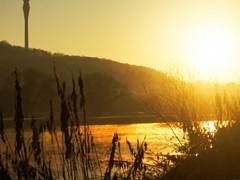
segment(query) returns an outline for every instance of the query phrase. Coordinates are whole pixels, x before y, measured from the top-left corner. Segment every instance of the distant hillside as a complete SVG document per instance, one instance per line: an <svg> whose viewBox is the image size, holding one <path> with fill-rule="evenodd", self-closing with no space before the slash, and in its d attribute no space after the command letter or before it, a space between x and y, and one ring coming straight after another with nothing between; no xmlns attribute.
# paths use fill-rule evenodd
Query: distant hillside
<svg viewBox="0 0 240 180"><path fill-rule="evenodd" d="M73 76L76 79L81 70L84 78L86 98L86 104L88 116L109 116L122 115L118 117L140 114L149 114L149 112L157 112L165 117L170 115L182 120L187 120L191 117L195 119L202 119L215 118L216 111L217 107L221 107L221 113L224 113L225 109L233 109L238 100L240 89L240 85L235 83L219 84L208 82L185 82L178 78L174 78L154 69L138 66L120 63L109 60L90 57L71 56L60 54L54 54L42 50L32 49L27 51L23 48L11 45L5 42L0 42L0 110L7 116L13 115L14 105L14 78L12 73L16 67L20 75L23 89L23 99L24 111L27 116L33 113L48 113L49 109L49 101L52 100L54 104L54 110L56 113L59 109L59 104L56 89L56 83L53 74L53 69L54 63L61 80L66 82L69 95L71 90Z"/></svg>
<svg viewBox="0 0 240 180"><path fill-rule="evenodd" d="M12 73L16 67L20 73L23 90L24 112L34 112L39 113L48 112L48 106L49 100L57 102L55 81L53 75L53 64L55 64L58 73L61 79L66 81L70 91L71 87L72 77L77 77L80 71L82 71L84 78L86 90L88 113L93 115L132 114L145 111L145 107L141 100L142 97L146 95L144 88L147 87L152 89L165 88L161 85L166 81L169 81L171 78L160 72L149 68L120 63L109 60L90 57L71 56L60 54L54 54L42 50L32 49L28 51L21 47L13 46L5 42L0 42L0 79L0 110L8 114L12 114L14 107L14 86Z"/></svg>

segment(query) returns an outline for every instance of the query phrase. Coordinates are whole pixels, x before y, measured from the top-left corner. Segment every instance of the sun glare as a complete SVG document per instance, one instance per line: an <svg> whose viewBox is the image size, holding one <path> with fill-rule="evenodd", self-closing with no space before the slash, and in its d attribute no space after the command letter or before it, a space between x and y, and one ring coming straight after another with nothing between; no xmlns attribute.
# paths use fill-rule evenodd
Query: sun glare
<svg viewBox="0 0 240 180"><path fill-rule="evenodd" d="M211 133L215 133L217 130L215 122L216 124L216 122L212 120L211 121L203 122L202 123L202 128L204 128L207 132Z"/></svg>
<svg viewBox="0 0 240 180"><path fill-rule="evenodd" d="M205 27L203 28L197 28L193 33L190 42L191 54L191 59L194 70L198 79L209 80L218 80L222 81L226 81L231 72L232 66L232 58L234 46L233 45L233 40L230 33L227 31L218 27L218 28Z"/></svg>

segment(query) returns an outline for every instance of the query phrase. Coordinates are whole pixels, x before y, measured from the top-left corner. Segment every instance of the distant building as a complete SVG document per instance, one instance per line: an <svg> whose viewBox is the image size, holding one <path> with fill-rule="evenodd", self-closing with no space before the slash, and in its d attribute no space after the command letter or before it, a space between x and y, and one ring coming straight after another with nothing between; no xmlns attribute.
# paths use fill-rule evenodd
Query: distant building
<svg viewBox="0 0 240 180"><path fill-rule="evenodd" d="M24 4L23 3L23 8L25 23L25 49L28 49L29 47L29 41L28 26L28 20L30 8L29 0L23 0Z"/></svg>

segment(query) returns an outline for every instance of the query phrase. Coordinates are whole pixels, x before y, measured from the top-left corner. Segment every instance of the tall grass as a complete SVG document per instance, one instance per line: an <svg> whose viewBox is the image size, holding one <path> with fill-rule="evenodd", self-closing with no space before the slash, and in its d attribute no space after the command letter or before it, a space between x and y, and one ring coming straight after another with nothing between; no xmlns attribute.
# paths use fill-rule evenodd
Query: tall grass
<svg viewBox="0 0 240 180"><path fill-rule="evenodd" d="M49 100L49 117L44 121L37 121L32 115L30 127L24 126L25 122L22 100L22 89L17 70L14 71L15 79L15 114L14 118L15 128L15 137L14 142L8 140L8 135L5 131L3 114L0 112L0 136L1 140L0 159L0 177L4 179L62 179L66 180L73 179L104 179L108 180L113 179L142 179L145 175L147 163L144 166L144 155L147 150L147 144L144 138L143 143L137 142L136 150L127 139L128 148L133 161L123 161L121 153L121 145L119 135L114 133L109 160L106 162L106 166L100 164L104 162L99 158L93 136L87 122L85 101L86 102L85 92L83 79L81 73L77 79L78 84L72 77L72 91L68 96L67 91L67 87L66 83L61 81L54 66L54 75L56 83L57 94L59 100L60 110L59 114L60 128L56 125L57 121L53 106L53 102ZM50 135L50 141L45 139ZM104 170L101 168L107 168ZM30 133L28 129L30 128Z"/></svg>
<svg viewBox="0 0 240 180"><path fill-rule="evenodd" d="M57 92L60 104L60 129L61 133L59 135L55 122L54 112L52 102L50 102L49 118L40 124L32 117L30 128L32 132L30 136L24 124L24 117L21 92L22 90L17 71L14 72L15 78L15 92L16 96L15 109L15 145L9 142L5 132L3 116L0 112L0 134L2 142L1 144L0 161L0 177L15 179L95 179L101 176L101 169L95 147L93 138L87 124L85 108L84 85L81 75L78 79L80 99L79 101L74 80L73 78L73 85L72 94L69 96L66 95L66 82L61 82L54 67L54 73L57 86ZM47 134L51 134L51 144L44 139ZM79 118L82 113L83 127L79 127ZM55 146L57 145L57 148L50 148Z"/></svg>
<svg viewBox="0 0 240 180"><path fill-rule="evenodd" d="M84 83L82 74L80 73L76 81L74 77L72 79L72 87L71 91L67 91L67 84L60 79L54 66L54 74L60 110L58 119L54 110L52 100L49 101L49 116L46 121L38 122L33 116L31 120L30 133L25 125L25 120L22 102L22 89L17 70L14 71L15 79L15 114L14 118L15 128L15 138L13 143L9 138L5 128L3 115L0 111L0 178L5 179L62 179L66 180L73 179L102 179L106 180L115 179L158 179L171 177L173 171L177 178L178 173L178 167L182 167L189 168L189 162L193 162L200 157L202 164L205 156L213 161L215 156L220 157L232 154L231 158L238 157L239 146L235 145L231 138L237 141L239 140L239 123L235 121L239 119L240 100L232 96L222 87L216 85L214 94L211 101L214 106L215 112L214 119L218 120L216 124L217 131L213 133L207 131L202 128L198 120L203 117L201 108L199 108L199 96L194 86L182 82L175 87L175 99L171 103L178 103L175 115L179 121L180 127L184 133L184 138L179 138L172 128L174 135L178 138L177 151L181 153L177 155L155 153L151 152L148 148L145 137L141 143L138 139L135 147L131 142L127 140L126 141L132 161L123 160L121 152L121 142L118 134L114 134L109 155L109 159L104 166L94 141L86 116L86 100ZM155 113L160 116L162 112L151 106L151 110ZM230 122L228 127L223 126L225 118ZM60 124L60 128L56 125L59 118ZM50 135L50 141L45 139ZM227 160L221 158L222 162ZM191 173L182 171L186 174Z"/></svg>
<svg viewBox="0 0 240 180"><path fill-rule="evenodd" d="M198 117L204 117L200 113L204 113L198 109L199 105L198 99L195 98L200 95L197 94L194 85L192 89L186 88L180 88L181 92L179 95L179 102L180 110L177 117L180 119L180 123L184 133L186 141L177 146L177 151L181 153L178 155L169 155L165 156L168 162L171 161L170 168L166 169L160 179L238 179L240 175L239 171L240 167L238 160L239 156L240 147L238 142L240 138L239 131L240 133L239 118L239 98L229 93L225 85L218 84L214 84L214 92L208 100L209 102L213 102L211 108L215 111L209 117L209 113L205 116L214 122L214 126L215 130L212 132L202 127Z"/></svg>

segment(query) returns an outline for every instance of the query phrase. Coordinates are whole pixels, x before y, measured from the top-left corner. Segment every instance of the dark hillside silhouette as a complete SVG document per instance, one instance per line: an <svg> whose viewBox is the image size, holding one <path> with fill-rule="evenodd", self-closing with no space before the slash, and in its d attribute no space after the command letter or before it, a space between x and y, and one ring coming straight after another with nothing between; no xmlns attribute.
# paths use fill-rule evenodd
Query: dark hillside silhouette
<svg viewBox="0 0 240 180"><path fill-rule="evenodd" d="M30 49L27 51L23 48L11 45L3 40L0 44L0 60L1 64L0 69L0 109L8 116L12 115L14 104L12 84L13 81L11 75L16 67L20 73L21 81L23 89L23 101L25 113L44 113L48 112L48 103L51 99L54 105L57 100L55 87L56 87L53 74L53 67L55 66L59 75L67 84L71 84L72 78L77 76L81 70L84 78L87 102L86 103L88 116L128 115L145 114L153 113L152 109L162 115L173 117L182 116L181 111L189 105L196 114L201 114L208 115L215 114L215 93L216 87L213 83L201 82L192 83L183 81L156 70L144 67L120 63L109 60L92 57L70 56L62 54L53 54L46 51L35 49ZM231 98L237 95L239 88L238 84L231 83L224 85L220 85L222 92L231 92ZM71 86L66 89L71 91ZM207 117L195 117L203 119ZM195 102L195 105L190 105Z"/></svg>
<svg viewBox="0 0 240 180"><path fill-rule="evenodd" d="M50 99L56 100L55 91L55 84L53 76L53 66L55 65L62 79L68 82L72 82L72 77L82 71L86 83L87 105L89 113L94 115L129 114L145 111L140 98L144 95L144 85L149 87L160 83L168 77L161 72L148 68L119 63L109 60L90 57L71 56L60 54L53 54L42 50L32 49L26 52L24 48L11 45L3 41L0 44L0 63L1 61L0 74L1 78L0 85L0 100L5 103L0 103L0 107L3 112L9 112L6 114L11 114L14 101L11 97L13 93L11 81L11 75L15 67L21 72L21 77L23 85L23 96L25 112L47 112L48 108L46 104ZM31 98L24 98L30 95L31 95Z"/></svg>

